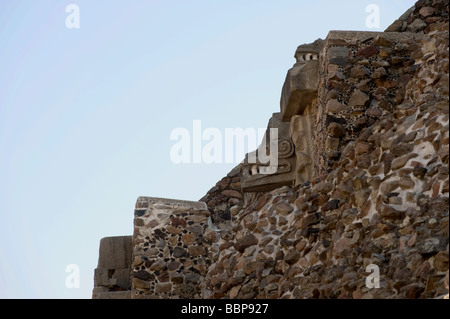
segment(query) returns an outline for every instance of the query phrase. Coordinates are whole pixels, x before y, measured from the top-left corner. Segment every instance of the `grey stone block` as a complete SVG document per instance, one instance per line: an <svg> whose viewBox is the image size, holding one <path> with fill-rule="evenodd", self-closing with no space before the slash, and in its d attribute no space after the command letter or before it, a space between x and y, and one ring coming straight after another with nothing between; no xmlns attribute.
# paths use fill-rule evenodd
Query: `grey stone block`
<svg viewBox="0 0 450 319"><path fill-rule="evenodd" d="M101 239L100 243L98 264L98 268L117 269L129 268L131 266L132 250L132 236L118 236L116 237L106 237Z"/></svg>
<svg viewBox="0 0 450 319"><path fill-rule="evenodd" d="M130 279L131 268L127 268L123 269L116 269L111 277L117 281L116 285L122 288L129 289L131 288Z"/></svg>

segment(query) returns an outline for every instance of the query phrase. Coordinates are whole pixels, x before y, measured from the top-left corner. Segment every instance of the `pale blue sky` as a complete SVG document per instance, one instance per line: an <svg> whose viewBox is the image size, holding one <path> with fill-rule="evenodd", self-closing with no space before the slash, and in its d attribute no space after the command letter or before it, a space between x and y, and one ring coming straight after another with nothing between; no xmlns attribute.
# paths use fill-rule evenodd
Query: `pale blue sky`
<svg viewBox="0 0 450 319"><path fill-rule="evenodd" d="M198 200L232 168L234 164L173 164L170 160L170 148L175 144L169 137L173 128L184 127L191 131L193 120L201 120L202 128L265 128L272 113L278 111L281 89L287 71L295 62L293 55L298 45L326 37L329 30L363 30L382 31L415 3L409 0L296 1L234 0L221 1L177 0L144 1L140 0L73 0L69 1L45 0L33 1L1 0L0 8L0 298L90 298L93 284L93 271L97 264L99 240L104 236L132 235L134 205L138 195ZM365 24L367 14L364 9L372 2L380 6L380 29L368 29ZM72 2L80 7L80 29L67 29L65 8ZM77 264L80 269L80 288L66 288L67 264Z"/></svg>

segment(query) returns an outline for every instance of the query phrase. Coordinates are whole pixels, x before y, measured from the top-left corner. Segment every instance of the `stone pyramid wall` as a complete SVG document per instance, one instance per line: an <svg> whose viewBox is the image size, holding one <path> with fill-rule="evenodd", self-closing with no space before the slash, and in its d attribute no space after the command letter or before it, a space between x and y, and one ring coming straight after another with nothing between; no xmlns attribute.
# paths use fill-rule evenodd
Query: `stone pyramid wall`
<svg viewBox="0 0 450 319"><path fill-rule="evenodd" d="M275 189L260 187L255 192L243 191L242 185L248 185L243 162L207 192L199 203L143 197L138 199L134 215L135 228L130 250L118 253L130 262L107 266L100 262L105 251L101 245L99 263L95 277L94 298L287 298L441 298L448 294L449 231L448 227L449 181L449 63L448 2L440 0L421 0L383 32L331 31L325 40L297 48L295 66L288 73L280 106L281 118L290 124L289 136L295 148L296 163L283 186ZM317 82L299 83L308 72L318 72ZM128 283L120 274L129 267Z"/></svg>

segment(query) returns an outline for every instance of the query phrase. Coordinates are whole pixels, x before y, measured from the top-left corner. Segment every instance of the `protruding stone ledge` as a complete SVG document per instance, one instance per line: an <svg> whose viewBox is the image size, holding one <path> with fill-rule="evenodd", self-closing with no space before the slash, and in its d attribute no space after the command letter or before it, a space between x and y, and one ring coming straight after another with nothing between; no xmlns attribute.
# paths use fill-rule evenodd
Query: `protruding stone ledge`
<svg viewBox="0 0 450 319"><path fill-rule="evenodd" d="M205 210L208 208L204 202L194 201L181 200L165 198L151 197L142 196L137 199L136 208L146 208L152 205L162 205L173 206L188 207L194 209L201 210Z"/></svg>
<svg viewBox="0 0 450 319"><path fill-rule="evenodd" d="M352 31L330 30L325 40L325 46L344 45L342 46L353 45L358 41L363 43L374 39L376 45L386 46L390 46L396 42L404 42L410 40L411 38L420 39L426 37L422 34L407 32L386 32L364 31Z"/></svg>

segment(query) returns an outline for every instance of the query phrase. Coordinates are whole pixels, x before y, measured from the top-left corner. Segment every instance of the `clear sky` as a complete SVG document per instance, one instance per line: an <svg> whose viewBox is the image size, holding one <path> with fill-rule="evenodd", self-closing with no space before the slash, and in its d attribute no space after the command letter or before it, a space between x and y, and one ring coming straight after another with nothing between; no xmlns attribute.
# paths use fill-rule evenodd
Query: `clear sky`
<svg viewBox="0 0 450 319"><path fill-rule="evenodd" d="M134 203L139 195L191 200L198 200L238 163L173 163L169 153L175 142L169 139L174 128L185 128L192 133L194 120L201 120L202 129L210 127L223 131L227 128L265 128L272 113L279 111L281 88L287 71L295 62L293 55L298 45L326 37L329 30L359 30L382 31L415 3L410 0L351 0L347 1L259 0L146 0L42 0L36 1L0 0L0 298L91 298L94 269L97 265L99 241L104 236L132 235ZM73 3L79 7L80 28L68 28L66 6ZM68 288L66 267L71 264L79 266L80 288ZM379 5L380 28L368 28L366 6Z"/></svg>

